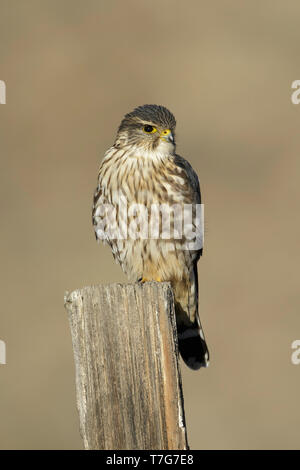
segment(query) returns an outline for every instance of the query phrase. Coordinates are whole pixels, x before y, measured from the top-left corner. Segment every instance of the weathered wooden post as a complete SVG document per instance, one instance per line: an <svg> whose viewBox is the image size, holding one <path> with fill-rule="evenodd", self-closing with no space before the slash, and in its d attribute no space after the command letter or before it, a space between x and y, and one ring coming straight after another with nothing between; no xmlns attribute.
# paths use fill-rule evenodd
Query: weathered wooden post
<svg viewBox="0 0 300 470"><path fill-rule="evenodd" d="M173 293L169 283L160 283L152 282L143 284L117 284L90 286L65 294L65 305L69 315L75 361L77 402L79 414L81 435L86 449L188 449L186 433L180 371L178 363L177 335L174 308Z"/></svg>

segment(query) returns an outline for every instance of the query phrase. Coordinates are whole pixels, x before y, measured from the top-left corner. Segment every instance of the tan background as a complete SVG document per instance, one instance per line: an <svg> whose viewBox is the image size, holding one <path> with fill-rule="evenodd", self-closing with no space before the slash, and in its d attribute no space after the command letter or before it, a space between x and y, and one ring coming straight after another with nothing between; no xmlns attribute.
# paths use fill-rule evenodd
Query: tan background
<svg viewBox="0 0 300 470"><path fill-rule="evenodd" d="M201 311L212 359L210 368L196 373L183 368L185 407L190 445L193 449L300 448L300 409L299 405L300 367L291 364L291 341L300 338L299 298L299 191L300 107L291 103L291 82L299 78L300 6L298 1L174 1L26 0L0 0L0 78L7 84L7 105L0 105L1 304L0 337L7 344L7 365L0 367L0 448L81 448L74 392L74 370L70 336L63 300L64 291L93 283L125 280L119 267L114 263L109 249L96 244L91 224L91 199L95 187L98 166L106 149L112 144L116 129L123 115L138 105L149 103L163 104L173 111L177 119L178 152L190 160L199 175L204 198L207 231L204 256L200 263Z"/></svg>

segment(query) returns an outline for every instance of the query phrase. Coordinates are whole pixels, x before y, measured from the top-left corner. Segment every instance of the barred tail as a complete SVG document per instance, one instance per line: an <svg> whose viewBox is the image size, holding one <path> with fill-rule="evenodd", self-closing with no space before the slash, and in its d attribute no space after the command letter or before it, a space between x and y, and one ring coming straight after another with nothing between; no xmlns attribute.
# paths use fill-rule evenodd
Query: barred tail
<svg viewBox="0 0 300 470"><path fill-rule="evenodd" d="M179 349L181 356L184 361L191 369L196 370L202 367L207 367L209 364L209 354L206 342L204 338L203 331L198 325L193 325L190 327L182 327L182 325L178 325L178 343Z"/></svg>
<svg viewBox="0 0 300 470"><path fill-rule="evenodd" d="M198 311L198 290L197 269L196 265L192 274L187 282L174 283L175 305L176 316L178 336L178 341L179 351L184 361L191 369L196 370L202 367L207 367L209 364L209 353L202 328Z"/></svg>

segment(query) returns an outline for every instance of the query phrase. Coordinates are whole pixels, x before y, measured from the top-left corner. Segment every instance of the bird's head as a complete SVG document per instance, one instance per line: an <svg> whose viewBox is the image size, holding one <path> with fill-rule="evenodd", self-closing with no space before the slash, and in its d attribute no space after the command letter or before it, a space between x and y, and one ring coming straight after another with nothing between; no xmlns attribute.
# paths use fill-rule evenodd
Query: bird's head
<svg viewBox="0 0 300 470"><path fill-rule="evenodd" d="M175 149L175 132L176 121L172 113L166 107L155 105L144 105L138 107L131 112L125 115L119 127L115 144L119 148L127 145L131 145L145 151L157 151L163 153L174 153Z"/></svg>

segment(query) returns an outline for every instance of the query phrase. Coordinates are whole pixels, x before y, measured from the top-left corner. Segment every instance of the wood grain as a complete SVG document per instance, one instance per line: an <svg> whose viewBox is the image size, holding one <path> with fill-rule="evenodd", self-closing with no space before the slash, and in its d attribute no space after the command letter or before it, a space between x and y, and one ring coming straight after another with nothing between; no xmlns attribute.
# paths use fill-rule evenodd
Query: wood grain
<svg viewBox="0 0 300 470"><path fill-rule="evenodd" d="M65 294L65 305L69 315L75 362L77 406L79 413L81 434L86 449L188 449L187 443L180 372L178 361L177 337L172 288L168 283L151 282L143 284L117 284L90 286Z"/></svg>

